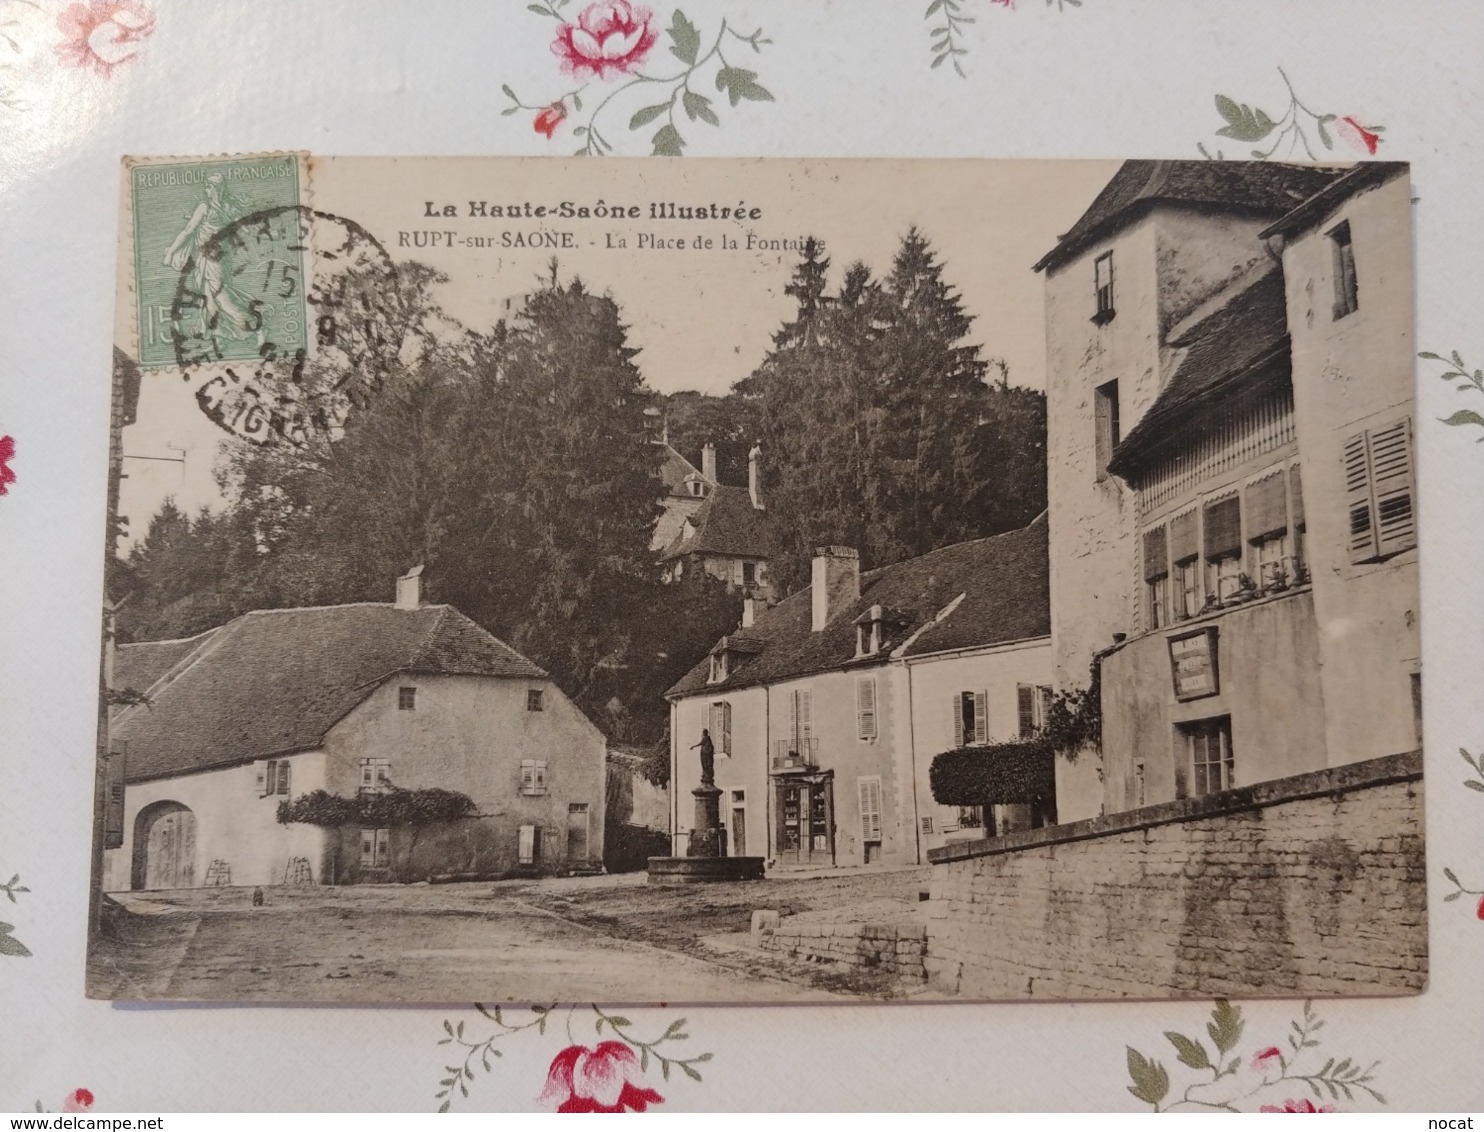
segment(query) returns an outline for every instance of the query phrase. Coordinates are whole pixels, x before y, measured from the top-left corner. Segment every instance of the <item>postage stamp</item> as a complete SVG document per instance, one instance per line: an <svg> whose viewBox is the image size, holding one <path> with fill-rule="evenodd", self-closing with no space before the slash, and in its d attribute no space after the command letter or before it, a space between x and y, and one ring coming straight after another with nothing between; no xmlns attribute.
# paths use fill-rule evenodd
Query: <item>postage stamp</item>
<svg viewBox="0 0 1484 1132"><path fill-rule="evenodd" d="M265 343L272 342L278 351L290 353L306 347L305 254L297 225L258 224L249 231L239 223L247 217L306 204L307 184L301 157L289 154L133 164L129 170L139 362L148 369L178 365L178 328L171 309L179 302L195 337L218 361L259 359Z"/></svg>

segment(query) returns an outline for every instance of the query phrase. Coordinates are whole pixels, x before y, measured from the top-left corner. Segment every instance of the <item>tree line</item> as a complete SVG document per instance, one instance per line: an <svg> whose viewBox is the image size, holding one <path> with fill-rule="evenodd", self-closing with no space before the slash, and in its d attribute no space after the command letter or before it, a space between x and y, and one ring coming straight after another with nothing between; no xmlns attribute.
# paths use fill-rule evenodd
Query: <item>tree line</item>
<svg viewBox="0 0 1484 1132"><path fill-rule="evenodd" d="M403 270L403 286L425 331L374 398L349 413L342 429L296 447L231 444L217 474L227 506L188 516L168 500L128 555L112 562L111 594L129 596L117 615L120 641L188 637L252 609L389 600L392 579L423 563L427 600L450 603L541 665L615 741L646 745L663 739L668 720L662 693L739 623L741 597L695 569L667 584L649 547L663 497L650 408L668 410L671 443L695 462L706 439L723 447L723 479L745 476L745 448L762 442L765 496L775 541L773 576L787 592L806 584L811 548L826 542L858 546L868 568L1022 525L1045 506L1044 397L1016 386L968 340L970 321L927 240L914 228L880 281L856 262L832 292L822 246L810 239L786 289L797 305L761 365L722 398L684 392L661 398L646 386L615 299L551 268L515 316L485 332L453 327L431 296L441 277L414 264Z"/></svg>

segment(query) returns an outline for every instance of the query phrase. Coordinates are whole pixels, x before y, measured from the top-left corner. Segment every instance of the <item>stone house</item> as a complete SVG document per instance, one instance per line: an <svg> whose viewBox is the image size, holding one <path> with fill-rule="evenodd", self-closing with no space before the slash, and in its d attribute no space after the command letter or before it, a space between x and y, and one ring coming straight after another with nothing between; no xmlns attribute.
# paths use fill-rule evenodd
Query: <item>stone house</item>
<svg viewBox="0 0 1484 1132"><path fill-rule="evenodd" d="M1057 688L1085 688L1094 662L1102 672L1102 749L1057 765L1060 820L1089 818L1410 751L1420 746L1417 556L1413 495L1410 192L1405 166L1369 163L1347 171L1306 166L1129 161L1037 267L1046 277L1052 634Z"/></svg>
<svg viewBox="0 0 1484 1132"><path fill-rule="evenodd" d="M1014 828L1031 823L1023 807L997 807L993 814L937 805L927 778L933 756L953 748L1020 737L1036 730L1051 680L1045 516L1024 529L949 547L863 575L854 549L821 547L813 562L812 584L758 615L715 645L708 657L670 689L674 853L685 853L690 791L699 785L700 761L691 748L708 729L716 750L716 777L729 854L763 856L781 867L922 862L927 851L961 837L983 837L986 827Z"/></svg>
<svg viewBox="0 0 1484 1132"><path fill-rule="evenodd" d="M109 749L123 764L123 845L105 853L105 887L110 890L173 888L219 884L346 883L467 874L585 870L600 868L603 842L606 739L540 668L449 606L421 604L419 569L399 580L396 603L254 611L191 639L122 645L116 649L115 684L146 694L148 702L117 709L109 725ZM477 806L477 816L415 834L403 828L325 830L275 820L279 803L318 789L346 798L394 789L442 788L467 794Z"/></svg>
<svg viewBox="0 0 1484 1132"><path fill-rule="evenodd" d="M703 464L708 462L704 457L710 453L709 474L703 473L663 439L652 441L663 449L663 458L659 472L664 491L660 501L662 509L656 523L650 546L651 551L663 551L677 541L687 520L694 518L708 495L716 488L715 467L715 450L711 448L703 456Z"/></svg>
<svg viewBox="0 0 1484 1132"><path fill-rule="evenodd" d="M755 445L749 453L749 482L746 488L716 482L716 449L709 443L703 447L702 486L703 499L699 506L681 519L679 530L666 546L661 559L671 580L679 577L688 569L700 569L761 601L770 604L776 595L768 573L773 551L769 518L762 499L760 484L761 447Z"/></svg>

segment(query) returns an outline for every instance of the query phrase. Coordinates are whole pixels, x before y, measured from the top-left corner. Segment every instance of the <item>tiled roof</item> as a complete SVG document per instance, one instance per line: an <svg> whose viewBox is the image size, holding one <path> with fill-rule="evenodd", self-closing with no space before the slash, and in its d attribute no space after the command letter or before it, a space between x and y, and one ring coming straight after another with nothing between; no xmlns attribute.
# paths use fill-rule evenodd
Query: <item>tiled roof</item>
<svg viewBox="0 0 1484 1132"><path fill-rule="evenodd" d="M664 457L659 473L668 495L689 497L691 493L686 481L689 476L701 476L701 472L669 444L663 443Z"/></svg>
<svg viewBox="0 0 1484 1132"><path fill-rule="evenodd" d="M859 664L883 663L894 653L911 657L1050 635L1047 523L1044 515L1025 528L989 538L958 544L862 575L860 598L835 613L822 631L812 631L812 589L805 588L759 616L753 626L728 638L760 651L735 654L727 681L709 684L709 659L696 666L666 693L670 698L758 685ZM869 660L856 660L856 619L875 604L907 621L901 625L887 625L882 650Z"/></svg>
<svg viewBox="0 0 1484 1132"><path fill-rule="evenodd" d="M1249 393L1289 378L1284 279L1277 267L1240 291L1169 344L1185 351L1173 374L1148 411L1115 449L1108 470L1122 476L1136 470L1168 444L1178 440L1183 427L1198 416L1219 411L1232 395Z"/></svg>
<svg viewBox="0 0 1484 1132"><path fill-rule="evenodd" d="M189 638L125 644L116 647L114 658L114 687L119 690L146 691L180 661L207 641L217 630L213 629Z"/></svg>
<svg viewBox="0 0 1484 1132"><path fill-rule="evenodd" d="M1037 272L1060 265L1159 203L1173 204L1281 216L1323 188L1340 174L1338 169L1265 162L1173 161L1131 160L1124 163L1077 222L1035 266Z"/></svg>
<svg viewBox="0 0 1484 1132"><path fill-rule="evenodd" d="M1260 238L1266 239L1274 235L1290 237L1319 222L1343 201L1356 194L1377 186L1395 177L1408 175L1410 166L1404 162L1367 162L1360 163L1259 233Z"/></svg>
<svg viewBox="0 0 1484 1132"><path fill-rule="evenodd" d="M240 764L273 755L315 749L339 720L394 673L440 673L525 678L545 677L544 671L451 607L439 604L406 611L389 604L368 603L328 607L254 611L196 639L196 647L176 663L169 679L152 690L149 704L127 708L109 730L113 747L127 743L127 780L139 781Z"/></svg>
<svg viewBox="0 0 1484 1132"><path fill-rule="evenodd" d="M698 553L738 557L769 558L772 553L767 511L754 508L749 489L724 485L715 487L690 522L696 531L689 540L677 540L671 544L662 557L667 560Z"/></svg>

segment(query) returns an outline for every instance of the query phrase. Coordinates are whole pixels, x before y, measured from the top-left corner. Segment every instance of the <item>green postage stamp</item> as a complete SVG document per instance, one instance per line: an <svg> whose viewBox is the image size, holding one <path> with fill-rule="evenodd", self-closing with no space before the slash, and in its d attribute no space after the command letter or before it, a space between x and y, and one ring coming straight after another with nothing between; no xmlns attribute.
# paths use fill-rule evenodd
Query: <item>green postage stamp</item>
<svg viewBox="0 0 1484 1132"><path fill-rule="evenodd" d="M308 250L295 217L306 196L305 168L295 153L174 162L169 160L133 164L129 171L137 309L138 361L147 368L171 367L189 362L257 360L268 350L287 355L306 348L305 256ZM181 356L187 345L192 358Z"/></svg>

